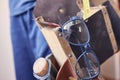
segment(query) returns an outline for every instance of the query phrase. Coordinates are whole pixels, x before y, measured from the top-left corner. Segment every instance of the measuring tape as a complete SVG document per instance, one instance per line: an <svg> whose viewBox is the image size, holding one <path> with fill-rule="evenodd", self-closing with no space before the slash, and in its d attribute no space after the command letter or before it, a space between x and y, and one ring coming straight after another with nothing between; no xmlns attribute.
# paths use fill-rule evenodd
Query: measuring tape
<svg viewBox="0 0 120 80"><path fill-rule="evenodd" d="M83 6L84 14L84 18L88 18L89 17L91 12L90 11L90 4L89 0L82 0L83 2Z"/></svg>

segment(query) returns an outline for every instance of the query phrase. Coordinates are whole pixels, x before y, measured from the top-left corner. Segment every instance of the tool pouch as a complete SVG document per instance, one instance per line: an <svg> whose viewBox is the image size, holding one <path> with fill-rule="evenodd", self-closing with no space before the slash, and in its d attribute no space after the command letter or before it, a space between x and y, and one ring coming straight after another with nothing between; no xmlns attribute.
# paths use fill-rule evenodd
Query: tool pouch
<svg viewBox="0 0 120 80"><path fill-rule="evenodd" d="M81 11L80 7L79 2L78 0L49 0L37 0L37 3L34 9L34 14L36 22L40 28L40 29L44 36L51 50L56 61L55 63L53 62L51 63L55 64L56 67L58 71L57 75L56 76L56 80L77 80L78 77L77 76L75 70L75 64L77 59L80 52L79 48L75 46L69 44L62 34L60 29L61 25L71 17L77 15L81 17ZM91 39L90 40L91 50L92 48L95 52L101 64L106 60L115 52L118 50L118 46L117 46L113 31L112 32L111 24L108 13L105 6L101 6L101 7L92 8L91 10L91 14L87 19L83 19L86 23L90 32ZM78 66L78 67L80 71L80 66ZM56 65L57 62L58 65Z"/></svg>

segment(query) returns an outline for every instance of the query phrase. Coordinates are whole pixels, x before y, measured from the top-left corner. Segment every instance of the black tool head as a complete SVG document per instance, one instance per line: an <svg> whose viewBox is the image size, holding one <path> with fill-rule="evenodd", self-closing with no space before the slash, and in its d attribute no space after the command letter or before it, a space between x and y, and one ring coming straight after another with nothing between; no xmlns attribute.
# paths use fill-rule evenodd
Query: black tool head
<svg viewBox="0 0 120 80"><path fill-rule="evenodd" d="M76 0L37 0L37 3L34 10L34 15L36 19L38 16L42 16L43 17L45 21L49 22L53 22L59 24L61 21L62 20L65 18L71 17L76 15L80 10L76 3Z"/></svg>

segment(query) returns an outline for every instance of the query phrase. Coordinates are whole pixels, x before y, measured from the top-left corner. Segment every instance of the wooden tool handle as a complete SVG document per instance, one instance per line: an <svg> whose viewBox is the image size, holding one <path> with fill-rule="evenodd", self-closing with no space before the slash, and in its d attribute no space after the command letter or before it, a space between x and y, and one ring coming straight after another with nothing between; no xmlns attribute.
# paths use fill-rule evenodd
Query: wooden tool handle
<svg viewBox="0 0 120 80"><path fill-rule="evenodd" d="M33 70L36 75L37 73L37 75L42 77L43 76L47 74L48 70L49 66L48 68L48 63L46 59L44 58L40 58L36 60L33 66Z"/></svg>

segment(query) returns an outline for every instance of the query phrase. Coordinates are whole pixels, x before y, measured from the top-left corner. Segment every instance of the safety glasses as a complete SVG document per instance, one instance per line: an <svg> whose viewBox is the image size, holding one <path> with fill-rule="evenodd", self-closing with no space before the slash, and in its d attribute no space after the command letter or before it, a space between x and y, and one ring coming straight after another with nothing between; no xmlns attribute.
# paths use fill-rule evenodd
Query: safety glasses
<svg viewBox="0 0 120 80"><path fill-rule="evenodd" d="M99 62L94 52L94 51L91 50L89 42L90 42L90 36L89 31L86 25L83 20L84 19L82 19L77 16L73 16L75 17L70 18L70 20L69 20L63 24L62 29L63 36L67 39L66 40L72 45L77 46L79 47L81 51L78 58L77 59L75 67L75 70L77 75L80 80L89 80L95 78L99 75L100 71L100 67ZM80 71L77 67L77 64L79 64L79 65L81 69Z"/></svg>

